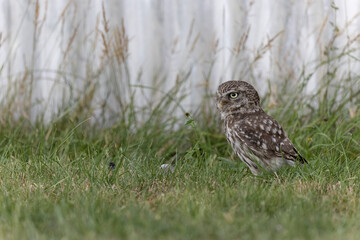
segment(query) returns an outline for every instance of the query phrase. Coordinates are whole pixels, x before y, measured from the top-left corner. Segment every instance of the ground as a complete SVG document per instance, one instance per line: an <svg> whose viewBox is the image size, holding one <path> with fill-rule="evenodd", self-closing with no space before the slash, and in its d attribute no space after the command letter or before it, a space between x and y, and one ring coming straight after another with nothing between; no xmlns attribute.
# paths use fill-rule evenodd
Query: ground
<svg viewBox="0 0 360 240"><path fill-rule="evenodd" d="M130 131L125 121L109 128L95 129L87 124L67 116L47 126L20 121L14 125L4 123L0 136L0 185L2 193L0 197L0 239L7 239L231 239L357 239L360 234L359 182L360 170L360 126L358 116L349 117L345 108L336 114L324 116L321 112L311 116L295 117L291 115L281 116L279 110L272 113L287 131L291 139L310 164L302 166L285 168L277 172L278 177L270 173L254 177L243 163L236 158L221 131L221 124L218 119L203 115L183 117L161 126L153 119ZM172 163L175 167L174 173L165 173L159 167L165 163ZM114 169L108 166L111 162L115 163Z"/></svg>

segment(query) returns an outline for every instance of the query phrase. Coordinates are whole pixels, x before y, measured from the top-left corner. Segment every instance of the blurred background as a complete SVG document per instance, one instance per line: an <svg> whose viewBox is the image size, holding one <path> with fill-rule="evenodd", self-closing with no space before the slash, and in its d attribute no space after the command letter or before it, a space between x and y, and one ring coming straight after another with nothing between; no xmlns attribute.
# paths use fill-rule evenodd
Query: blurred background
<svg viewBox="0 0 360 240"><path fill-rule="evenodd" d="M173 1L157 0L85 0L0 0L0 103L1 113L0 120L25 118L32 122L41 121L46 123L68 112L91 118L92 123L103 125L112 124L120 116L124 116L130 111L148 115L156 108L160 108L165 96L173 105L163 105L175 116L187 111L199 111L204 105L211 109L215 107L213 95L219 83L233 79L245 80L256 86L262 96L267 96L267 106L276 105L280 95L310 96L310 105L316 108L316 98L336 92L337 100L349 96L359 88L359 76L360 2L356 0L338 1L322 0L292 1L244 0L210 1L196 0ZM349 109L356 111L357 100L349 97Z"/></svg>

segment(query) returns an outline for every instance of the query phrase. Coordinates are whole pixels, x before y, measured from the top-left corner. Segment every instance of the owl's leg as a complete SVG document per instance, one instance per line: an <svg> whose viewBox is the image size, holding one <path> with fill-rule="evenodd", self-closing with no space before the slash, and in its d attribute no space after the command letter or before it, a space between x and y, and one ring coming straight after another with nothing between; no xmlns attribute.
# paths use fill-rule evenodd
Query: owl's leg
<svg viewBox="0 0 360 240"><path fill-rule="evenodd" d="M256 169L252 167L249 167L249 168L253 175L258 176L262 173L258 170L260 169Z"/></svg>
<svg viewBox="0 0 360 240"><path fill-rule="evenodd" d="M240 159L248 166L252 173L253 174L257 176L260 175L261 171L259 168L259 166L255 163L253 159L255 157L249 155L245 153L239 152L237 154Z"/></svg>
<svg viewBox="0 0 360 240"><path fill-rule="evenodd" d="M289 165L293 167L297 166L296 165L296 163L292 160L285 160L287 165Z"/></svg>
<svg viewBox="0 0 360 240"><path fill-rule="evenodd" d="M249 161L247 162L245 161L252 173L253 174L256 176L260 175L261 173L261 171L259 167L255 162L254 160L257 159L253 156L252 155L250 160L250 158L246 159Z"/></svg>
<svg viewBox="0 0 360 240"><path fill-rule="evenodd" d="M260 171L259 167L255 162L251 161L248 163L247 164L253 175L257 176L261 174L261 169Z"/></svg>

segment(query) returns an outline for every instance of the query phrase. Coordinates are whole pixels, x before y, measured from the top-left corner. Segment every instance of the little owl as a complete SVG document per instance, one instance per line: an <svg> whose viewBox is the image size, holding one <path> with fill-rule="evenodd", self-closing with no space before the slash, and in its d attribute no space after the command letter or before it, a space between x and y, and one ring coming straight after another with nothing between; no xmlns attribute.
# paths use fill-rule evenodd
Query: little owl
<svg viewBox="0 0 360 240"><path fill-rule="evenodd" d="M243 81L227 81L219 86L217 92L217 107L224 122L226 137L228 141L237 155L249 168L254 175L258 175L260 171L258 164L263 168L267 170L275 170L284 165L288 165L295 166L295 162L307 163L306 159L300 155L278 122L266 114L260 106L260 99L258 94L254 87L248 83Z"/></svg>

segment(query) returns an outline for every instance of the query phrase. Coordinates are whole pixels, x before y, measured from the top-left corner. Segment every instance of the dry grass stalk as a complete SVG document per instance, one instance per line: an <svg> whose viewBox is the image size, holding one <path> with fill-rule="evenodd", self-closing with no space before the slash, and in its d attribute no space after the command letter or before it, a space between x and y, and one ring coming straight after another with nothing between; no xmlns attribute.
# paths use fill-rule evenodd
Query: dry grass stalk
<svg viewBox="0 0 360 240"><path fill-rule="evenodd" d="M124 22L122 19L121 28L117 27L115 28L113 33L114 35L114 41L112 45L113 53L118 63L119 64L123 63L127 57L128 55L128 49L129 39L126 33L125 26L124 27Z"/></svg>
<svg viewBox="0 0 360 240"><path fill-rule="evenodd" d="M75 28L72 35L70 37L66 48L64 52L63 50L63 63L64 63L73 43L78 31L80 24L78 24Z"/></svg>
<svg viewBox="0 0 360 240"><path fill-rule="evenodd" d="M245 32L241 35L239 40L236 45L233 49L233 53L237 55L241 53L246 47L246 43L248 39L251 27L248 27L247 31Z"/></svg>
<svg viewBox="0 0 360 240"><path fill-rule="evenodd" d="M277 38L282 34L284 33L284 30L278 32L275 36L269 39L268 39L267 43L260 46L258 52L257 50L257 54L254 58L253 62L255 62L262 58L264 54L272 48L272 44L275 40Z"/></svg>
<svg viewBox="0 0 360 240"><path fill-rule="evenodd" d="M109 31L108 21L106 17L106 13L104 5L104 1L102 4L102 14L103 20L102 24L103 26L103 31L99 31L102 39L103 47L103 51L102 49L103 54L102 58L106 57L104 56L109 56L110 50L111 40L106 37L108 34L110 30Z"/></svg>

